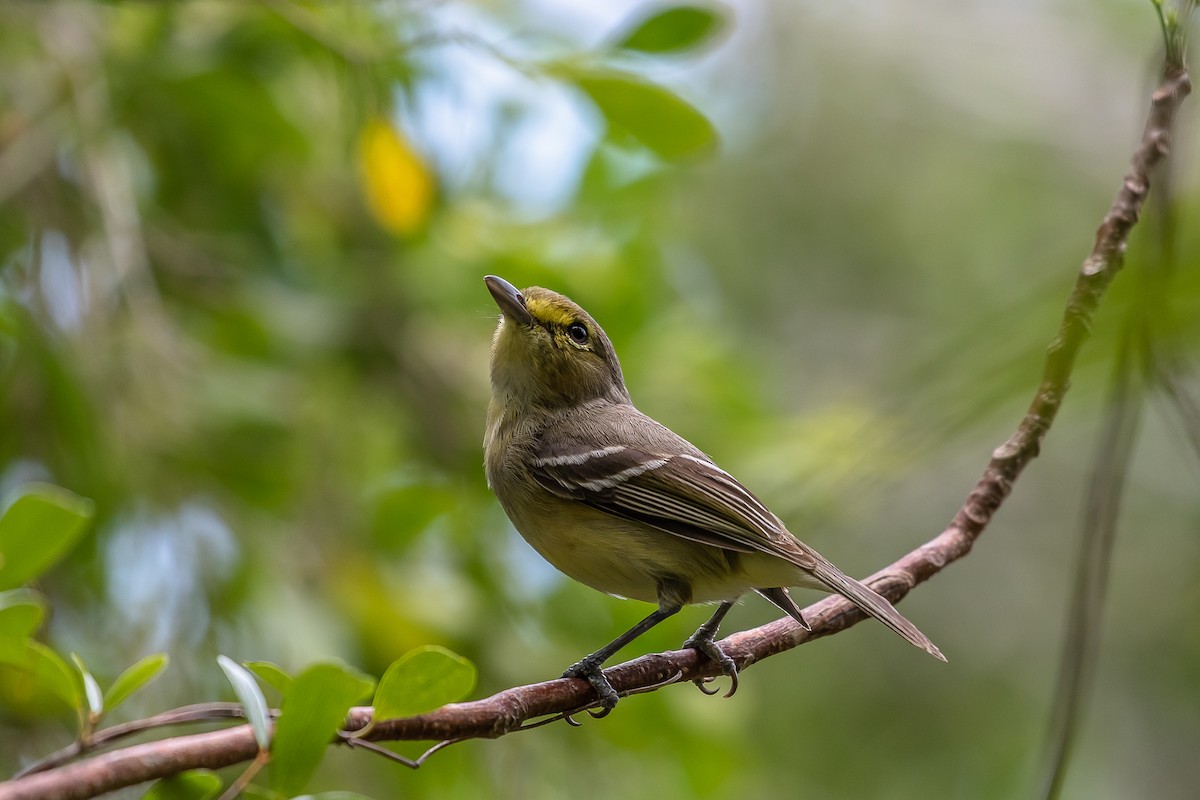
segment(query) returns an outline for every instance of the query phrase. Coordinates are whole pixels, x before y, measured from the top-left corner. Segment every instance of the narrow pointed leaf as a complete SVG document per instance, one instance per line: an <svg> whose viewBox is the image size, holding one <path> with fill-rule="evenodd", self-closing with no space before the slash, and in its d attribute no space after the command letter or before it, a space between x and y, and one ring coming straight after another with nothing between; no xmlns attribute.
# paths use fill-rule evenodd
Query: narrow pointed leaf
<svg viewBox="0 0 1200 800"><path fill-rule="evenodd" d="M416 715L462 699L467 696L474 687L476 679L476 668L470 661L444 648L436 646L426 646L410 651L392 664L381 679L374 702L376 720Z"/></svg>
<svg viewBox="0 0 1200 800"><path fill-rule="evenodd" d="M233 687L235 693L245 710L247 718L253 729L257 743L262 750L269 747L271 739L270 715L267 704L261 690L252 674L238 663L223 655L219 655L216 659Z"/></svg>
<svg viewBox="0 0 1200 800"><path fill-rule="evenodd" d="M25 494L17 499L0 518L0 589L12 588L40 576L69 551L82 534L94 511L93 502L59 487L46 484L31 484L26 489Z"/></svg>
<svg viewBox="0 0 1200 800"><path fill-rule="evenodd" d="M352 705L369 697L375 685L375 680L338 664L317 664L306 669L295 678L284 700L272 747L271 782L274 788L290 796L296 794L307 784L337 732L344 724L348 710Z"/></svg>
<svg viewBox="0 0 1200 800"><path fill-rule="evenodd" d="M104 701L105 708L110 712L121 704L131 695L155 679L165 669L169 662L169 657L165 652L146 656L126 669L114 681L105 694Z"/></svg>

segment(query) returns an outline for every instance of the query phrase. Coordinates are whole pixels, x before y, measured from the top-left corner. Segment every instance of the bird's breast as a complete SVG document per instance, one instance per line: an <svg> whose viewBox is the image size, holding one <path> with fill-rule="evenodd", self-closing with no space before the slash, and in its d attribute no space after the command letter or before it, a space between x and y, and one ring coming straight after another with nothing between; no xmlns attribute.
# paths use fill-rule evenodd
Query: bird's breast
<svg viewBox="0 0 1200 800"><path fill-rule="evenodd" d="M501 495L501 502L517 530L547 561L569 577L604 593L656 603L659 585L665 580L690 586L692 603L731 600L754 588L752 577L743 570L742 555L685 539L642 523L617 517L576 502L555 497L548 494L534 502L510 504Z"/></svg>

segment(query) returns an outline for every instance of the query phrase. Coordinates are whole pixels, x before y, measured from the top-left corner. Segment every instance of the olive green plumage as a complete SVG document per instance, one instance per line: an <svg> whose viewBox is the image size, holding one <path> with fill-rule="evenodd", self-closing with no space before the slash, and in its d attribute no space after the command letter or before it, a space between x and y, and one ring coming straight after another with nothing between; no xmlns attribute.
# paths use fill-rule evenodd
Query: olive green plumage
<svg viewBox="0 0 1200 800"><path fill-rule="evenodd" d="M805 626L803 617L785 588L794 585L838 592L915 645L944 660L937 648L884 598L848 576L794 536L763 503L692 444L633 407L612 344L595 320L572 300L538 286L521 291L493 275L485 281L502 313L491 347L492 398L488 410L485 444L487 480L519 533L544 557L563 573L602 592L659 604L658 610L624 636L570 668L566 674L589 679L610 709L617 698L598 668L604 660L637 635L689 603L722 602L716 616L687 643L720 662L726 673L736 677L736 668L711 640L730 603L748 591L757 591Z"/></svg>

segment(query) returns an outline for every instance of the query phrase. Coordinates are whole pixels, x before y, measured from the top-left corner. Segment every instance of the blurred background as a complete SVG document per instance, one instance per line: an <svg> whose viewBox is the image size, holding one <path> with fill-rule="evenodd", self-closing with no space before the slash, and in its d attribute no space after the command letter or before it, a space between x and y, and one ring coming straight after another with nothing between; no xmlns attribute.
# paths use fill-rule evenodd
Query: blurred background
<svg viewBox="0 0 1200 800"><path fill-rule="evenodd" d="M376 674L415 645L443 644L478 664L478 696L551 677L643 616L648 606L606 597L555 574L515 534L484 484L481 447L489 343L497 312L481 280L486 273L562 291L589 309L615 341L634 400L739 475L804 539L852 574L867 575L940 532L1029 404L1069 289L1139 139L1160 56L1160 33L1150 2L1134 1L710 4L712 26L655 42L629 36L664 7L630 0L327 3L4 3L0 19L0 498L33 479L54 482L97 502L91 535L39 585L55 611L43 635L60 652L78 651L104 681L147 652L168 651L171 669L119 712L123 719L230 694L214 656L272 660L291 670L332 658ZM942 666L873 623L753 666L730 701L682 685L626 701L610 718L451 747L415 773L361 753L331 752L313 785L383 797L558 798L585 786L592 797L1021 797L1037 784L1087 483L1118 340L1150 268L1174 266L1166 302L1151 313L1190 364L1200 351L1200 191L1194 101L1185 102L1170 167L1170 202L1150 206L1100 313L1058 424L973 553L912 594L902 608L950 657ZM1095 688L1063 795L1070 798L1193 797L1200 780L1200 491L1200 464L1175 406L1158 394L1147 405L1121 516ZM0 688L0 773L70 742L71 712ZM693 608L655 629L621 656L677 647L708 614ZM774 618L768 604L749 597L727 620L727 632Z"/></svg>

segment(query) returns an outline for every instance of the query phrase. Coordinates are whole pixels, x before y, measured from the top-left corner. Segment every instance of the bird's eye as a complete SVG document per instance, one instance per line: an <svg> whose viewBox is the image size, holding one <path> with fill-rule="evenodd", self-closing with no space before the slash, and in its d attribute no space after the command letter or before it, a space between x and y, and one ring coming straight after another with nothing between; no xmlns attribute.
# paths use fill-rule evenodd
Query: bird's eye
<svg viewBox="0 0 1200 800"><path fill-rule="evenodd" d="M566 326L566 331L569 337L577 344L582 345L587 343L589 335L587 328L583 323L576 322Z"/></svg>

